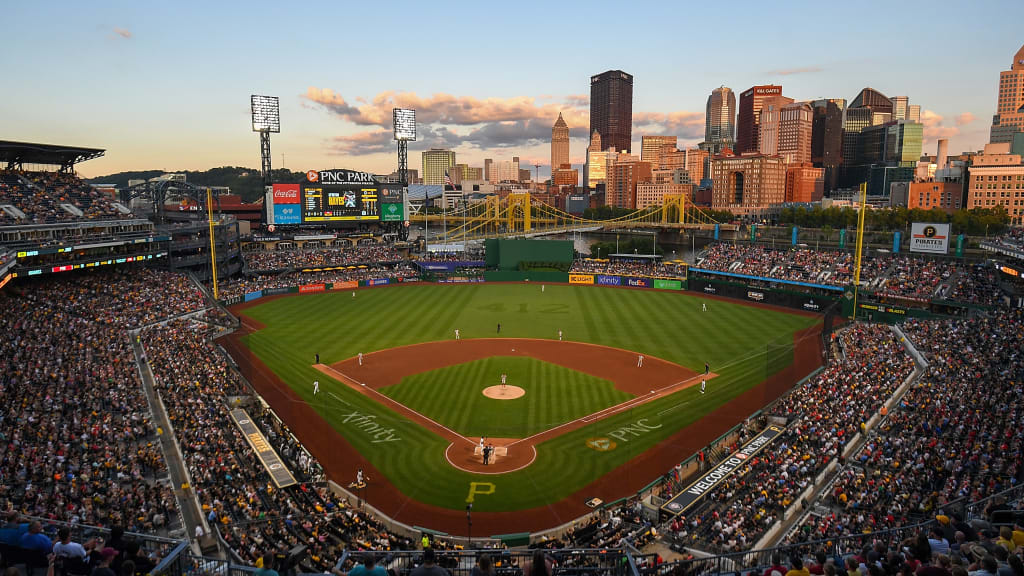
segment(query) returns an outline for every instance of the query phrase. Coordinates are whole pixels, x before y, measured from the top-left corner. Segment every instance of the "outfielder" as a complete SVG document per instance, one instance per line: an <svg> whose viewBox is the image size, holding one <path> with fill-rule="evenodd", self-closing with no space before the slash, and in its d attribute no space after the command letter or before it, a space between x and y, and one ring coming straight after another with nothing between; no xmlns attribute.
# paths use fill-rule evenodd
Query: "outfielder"
<svg viewBox="0 0 1024 576"><path fill-rule="evenodd" d="M319 383L318 381L314 381L313 386L314 395L317 395L319 391Z"/></svg>
<svg viewBox="0 0 1024 576"><path fill-rule="evenodd" d="M562 330L559 330L558 333L558 337L559 341L562 341L563 339L563 334Z"/></svg>
<svg viewBox="0 0 1024 576"><path fill-rule="evenodd" d="M706 303L702 303L702 311L705 312L707 311Z"/></svg>
<svg viewBox="0 0 1024 576"><path fill-rule="evenodd" d="M455 337L456 340L460 340L460 331L459 329L455 329L454 331Z"/></svg>
<svg viewBox="0 0 1024 576"><path fill-rule="evenodd" d="M354 290L352 293L352 298L354 299L356 296L356 294Z"/></svg>
<svg viewBox="0 0 1024 576"><path fill-rule="evenodd" d="M637 367L641 367L643 366L644 356L639 354L637 362Z"/></svg>
<svg viewBox="0 0 1024 576"><path fill-rule="evenodd" d="M706 380L702 378L701 385L701 394L703 394L705 393L706 385Z"/></svg>

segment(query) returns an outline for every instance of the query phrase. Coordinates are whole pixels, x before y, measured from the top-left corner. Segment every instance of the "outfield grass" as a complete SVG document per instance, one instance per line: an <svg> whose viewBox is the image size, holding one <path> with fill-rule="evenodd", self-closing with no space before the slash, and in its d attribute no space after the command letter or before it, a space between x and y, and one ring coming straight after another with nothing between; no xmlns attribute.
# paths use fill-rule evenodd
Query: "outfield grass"
<svg viewBox="0 0 1024 576"><path fill-rule="evenodd" d="M457 286L413 285L359 291L353 300L349 292L296 296L271 301L244 312L268 327L246 337L246 343L265 364L289 384L402 492L422 502L452 509L463 509L470 481L494 482L495 495L475 499L474 509L482 511L515 510L545 505L562 499L758 383L779 366L778 353L766 354L770 344L791 344L793 332L811 326L818 319L704 298L686 293L548 284L544 293L537 284L482 284ZM451 338L458 327L463 338L493 337L500 321L502 337L556 338L560 328L568 339L622 348L672 361L700 373L706 360L719 376L709 383L708 395L692 387L573 431L538 445L536 462L521 471L497 476L476 475L449 467L443 454L449 442L398 416L384 406L325 377L311 366L316 352L324 363L333 363L357 354L407 344ZM635 422L643 417L653 430L604 453L587 448L586 439ZM345 420L354 412L376 416L377 421L394 427L400 440L382 445ZM315 400L309 383L319 378L322 390L334 393L342 402L322 393ZM701 302L708 304L708 312L701 312Z"/></svg>
<svg viewBox="0 0 1024 576"><path fill-rule="evenodd" d="M612 382L560 366L531 358L497 356L408 376L401 383L380 389L382 393L464 436L482 436L498 438L523 438L629 400L633 395L616 389ZM503 400L484 397L482 391L488 387L500 384L500 376L505 373L509 384L523 388L527 394L517 399Z"/></svg>

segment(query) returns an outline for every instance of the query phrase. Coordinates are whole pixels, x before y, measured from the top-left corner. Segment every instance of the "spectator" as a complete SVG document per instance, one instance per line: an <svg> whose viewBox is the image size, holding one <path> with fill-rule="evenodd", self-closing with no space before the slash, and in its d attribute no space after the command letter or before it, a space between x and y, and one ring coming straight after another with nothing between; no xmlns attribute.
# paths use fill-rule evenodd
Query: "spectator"
<svg viewBox="0 0 1024 576"><path fill-rule="evenodd" d="M426 548L423 552L423 563L412 570L409 576L450 576L449 571L436 565L436 555L433 548Z"/></svg>
<svg viewBox="0 0 1024 576"><path fill-rule="evenodd" d="M20 537L18 545L23 548L47 554L51 552L53 548L53 544L49 537L42 533L42 524L38 521L32 521L29 525L27 532Z"/></svg>
<svg viewBox="0 0 1024 576"><path fill-rule="evenodd" d="M280 576L278 572L274 568L275 559L274 554L268 552L263 555L261 559L261 563L254 572L255 576Z"/></svg>
<svg viewBox="0 0 1024 576"><path fill-rule="evenodd" d="M91 576L118 576L111 567L114 558L118 556L119 552L113 548L107 547L100 552L100 558L99 565L92 570Z"/></svg>
<svg viewBox="0 0 1024 576"><path fill-rule="evenodd" d="M496 573L493 566L490 556L487 554L482 554L478 557L476 565L473 568L470 576L495 576Z"/></svg>
<svg viewBox="0 0 1024 576"><path fill-rule="evenodd" d="M87 555L85 549L81 544L71 541L70 533L70 529L66 527L61 527L58 531L58 542L54 544L52 550L54 555L60 558L67 558L84 560Z"/></svg>
<svg viewBox="0 0 1024 576"><path fill-rule="evenodd" d="M355 567L347 573L350 576L387 576L387 572L383 567L375 565L375 555L371 552L364 553L363 564Z"/></svg>

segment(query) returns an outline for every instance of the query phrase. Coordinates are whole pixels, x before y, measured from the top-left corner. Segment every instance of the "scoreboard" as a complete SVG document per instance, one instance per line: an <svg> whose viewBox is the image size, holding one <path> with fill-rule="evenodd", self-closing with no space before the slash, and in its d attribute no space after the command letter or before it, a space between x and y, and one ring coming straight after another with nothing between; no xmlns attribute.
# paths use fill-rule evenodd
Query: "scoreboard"
<svg viewBox="0 0 1024 576"><path fill-rule="evenodd" d="M404 215L401 209L402 191L395 186L379 183L371 173L340 169L328 170L307 170L304 182L292 184L274 184L272 190L267 193L269 224L321 224L352 222L382 222L382 208L387 210L387 215L383 220L389 222L403 219Z"/></svg>
<svg viewBox="0 0 1024 576"><path fill-rule="evenodd" d="M302 217L304 222L358 221L371 220L379 220L378 187L365 185L337 185L333 186L313 185L305 185L302 194Z"/></svg>

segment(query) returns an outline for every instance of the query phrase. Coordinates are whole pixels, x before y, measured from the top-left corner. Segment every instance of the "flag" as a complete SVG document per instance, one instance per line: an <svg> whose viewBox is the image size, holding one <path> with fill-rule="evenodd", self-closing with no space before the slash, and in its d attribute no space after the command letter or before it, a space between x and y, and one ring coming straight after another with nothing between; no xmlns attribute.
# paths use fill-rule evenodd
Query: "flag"
<svg viewBox="0 0 1024 576"><path fill-rule="evenodd" d="M455 191L455 186L452 181L449 174L448 170L445 171L444 185L446 190L450 189Z"/></svg>

